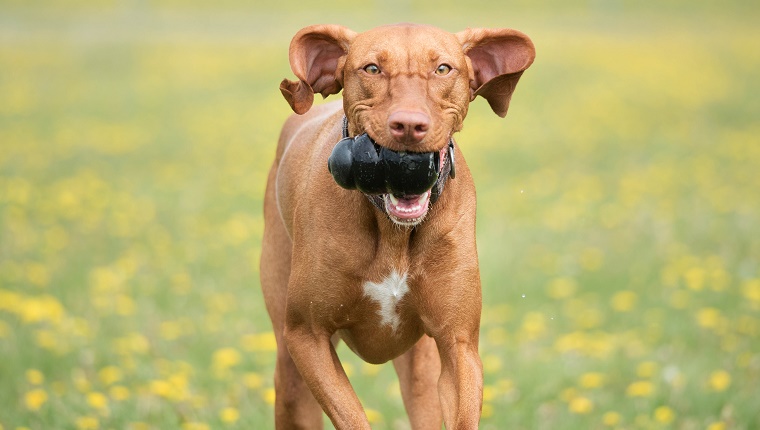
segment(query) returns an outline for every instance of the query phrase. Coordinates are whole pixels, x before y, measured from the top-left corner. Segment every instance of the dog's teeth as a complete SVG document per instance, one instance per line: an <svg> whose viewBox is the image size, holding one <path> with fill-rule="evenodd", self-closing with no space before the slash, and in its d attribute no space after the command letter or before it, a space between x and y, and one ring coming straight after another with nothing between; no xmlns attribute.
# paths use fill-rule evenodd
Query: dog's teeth
<svg viewBox="0 0 760 430"><path fill-rule="evenodd" d="M399 202L399 201L393 194L389 193L389 197L394 206L397 206Z"/></svg>

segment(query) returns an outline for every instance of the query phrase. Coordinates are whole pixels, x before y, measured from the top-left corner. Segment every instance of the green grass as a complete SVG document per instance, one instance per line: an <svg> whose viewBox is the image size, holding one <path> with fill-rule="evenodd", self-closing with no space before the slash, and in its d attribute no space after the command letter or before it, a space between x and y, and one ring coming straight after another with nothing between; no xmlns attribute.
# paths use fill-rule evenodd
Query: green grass
<svg viewBox="0 0 760 430"><path fill-rule="evenodd" d="M757 8L747 1L715 6L674 1L642 6L631 3L516 2L511 9L501 2L396 2L387 7L338 0L319 5L176 2L120 5L82 1L66 7L7 2L0 5L0 359L0 429L141 429L272 428L273 338L258 284L258 258L262 228L261 199L279 128L289 111L276 86L290 74L286 53L290 38L301 26L323 22L342 23L360 31L387 22L410 21L430 23L452 31L479 26L510 26L527 32L537 45L538 58L521 80L506 121L492 114L483 100L475 101L458 140L474 173L478 192L478 242L484 293L481 348L485 369L484 429L754 429L760 427L760 179L760 85L756 81L760 52ZM339 352L376 429L408 428L392 366L367 366L342 346Z"/></svg>

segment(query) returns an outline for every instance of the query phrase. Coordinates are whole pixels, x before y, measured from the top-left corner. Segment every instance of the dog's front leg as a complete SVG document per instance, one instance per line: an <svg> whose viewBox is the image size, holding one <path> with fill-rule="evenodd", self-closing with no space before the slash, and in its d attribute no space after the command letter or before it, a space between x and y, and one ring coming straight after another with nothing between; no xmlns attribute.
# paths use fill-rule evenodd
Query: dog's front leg
<svg viewBox="0 0 760 430"><path fill-rule="evenodd" d="M358 398L352 388L331 341L331 333L322 332L305 324L287 325L285 331L285 342L296 366L312 393L332 422L336 429L340 430L359 429L370 429L369 423Z"/></svg>
<svg viewBox="0 0 760 430"><path fill-rule="evenodd" d="M441 373L438 386L443 411L445 427L449 430L470 430L477 429L481 411L483 379L482 366L478 353L477 329L474 334L459 334L436 339L441 359Z"/></svg>

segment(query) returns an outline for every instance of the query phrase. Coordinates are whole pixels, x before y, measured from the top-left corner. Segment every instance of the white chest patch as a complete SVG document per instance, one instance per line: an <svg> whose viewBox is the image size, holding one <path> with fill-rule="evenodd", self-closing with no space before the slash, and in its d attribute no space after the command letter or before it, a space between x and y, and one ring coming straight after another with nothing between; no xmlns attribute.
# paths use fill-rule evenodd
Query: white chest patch
<svg viewBox="0 0 760 430"><path fill-rule="evenodd" d="M379 314L382 318L381 323L384 325L391 325L393 331L395 332L400 322L400 317L396 310L397 305L399 302L409 290L407 282L407 274L400 275L397 271L393 270L390 275L379 283L369 282L365 282L363 286L365 296L375 300L380 305Z"/></svg>

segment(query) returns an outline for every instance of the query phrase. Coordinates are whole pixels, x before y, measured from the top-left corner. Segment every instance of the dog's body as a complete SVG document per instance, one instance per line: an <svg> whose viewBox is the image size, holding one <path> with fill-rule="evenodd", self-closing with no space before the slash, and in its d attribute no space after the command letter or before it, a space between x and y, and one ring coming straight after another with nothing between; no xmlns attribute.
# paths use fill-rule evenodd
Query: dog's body
<svg viewBox="0 0 760 430"><path fill-rule="evenodd" d="M279 347L275 378L277 428L320 428L323 409L338 429L369 428L368 421L335 353L334 345L340 337L363 360L378 364L392 359L399 377L403 397L413 428L440 428L442 419L448 428L477 429L482 397L482 370L478 354L481 295L475 240L475 192L471 175L459 150L455 149L456 179L449 179L437 202L430 204L430 192L420 196L383 196L384 208L374 206L364 194L339 187L328 172L327 159L341 135L344 114L351 134L366 132L380 145L398 151L427 152L440 151L461 127L471 97L483 95L498 114L504 116L516 80L533 59L534 51L529 39L515 30L469 30L455 35L430 27L403 25L383 27L358 35L341 26L313 26L300 31L291 44L291 64L299 82L284 81L281 89L295 111L303 115L291 117L285 124L268 181L265 199L265 226L261 265L261 283ZM313 93L333 94L344 88L344 103L329 103L310 110Z"/></svg>

